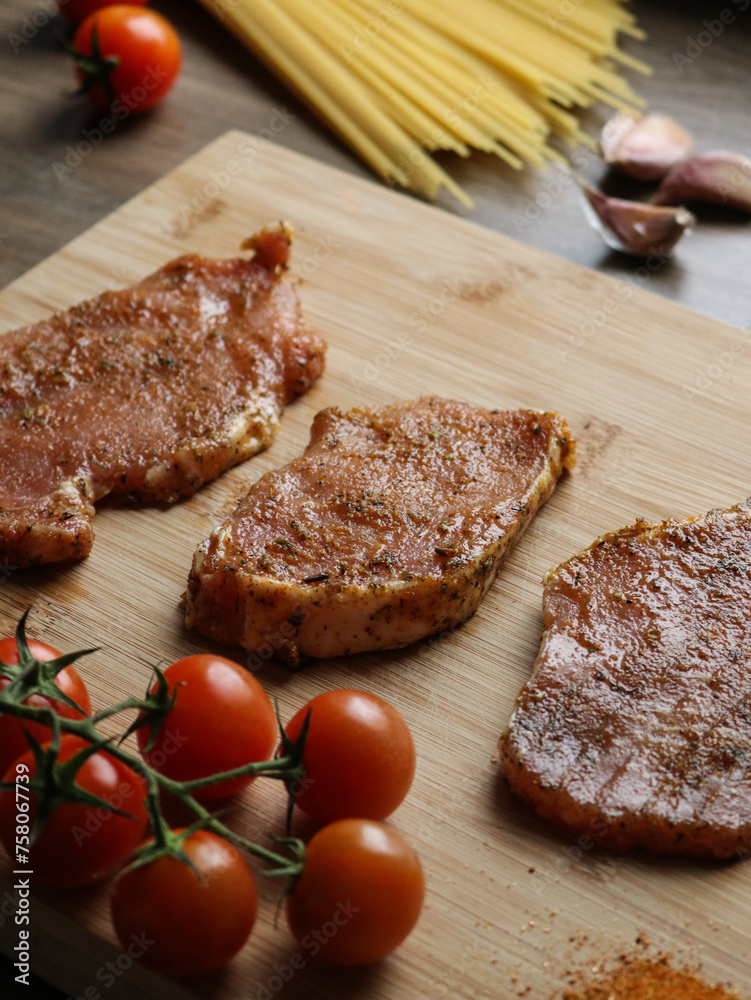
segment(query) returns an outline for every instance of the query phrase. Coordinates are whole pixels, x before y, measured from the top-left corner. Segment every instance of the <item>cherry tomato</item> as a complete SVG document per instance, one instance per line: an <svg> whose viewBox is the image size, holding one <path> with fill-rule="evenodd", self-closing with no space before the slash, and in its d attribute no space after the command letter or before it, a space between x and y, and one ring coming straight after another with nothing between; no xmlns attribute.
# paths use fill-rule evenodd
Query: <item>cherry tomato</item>
<svg viewBox="0 0 751 1000"><path fill-rule="evenodd" d="M146 790L143 780L133 770L101 749L86 760L77 773L76 783L109 804L130 814L132 819L96 807L66 802L56 808L28 852L29 865L37 882L68 887L87 884L132 853L144 837L148 820L144 802ZM0 791L0 838L11 858L16 854L17 823L21 815L28 815L28 827L32 828L37 811L37 795L29 795L29 813L19 812L15 789ZM33 776L37 770L33 755L29 750L5 774L4 781L15 781L23 773ZM59 760L63 763L88 744L84 740L69 734L61 737ZM20 832L26 837L30 831L26 829Z"/></svg>
<svg viewBox="0 0 751 1000"><path fill-rule="evenodd" d="M9 715L0 715L0 773L4 773L14 761L30 748L23 729L27 729L38 742L43 743L51 738L51 730L43 724L19 719ZM77 703L86 715L91 714L91 704L86 686L73 665L63 668L56 678L56 682L63 692ZM83 715L60 701L53 701L42 695L33 695L24 703L39 707L52 707L59 716L66 718L78 718ZM0 641L0 660L9 666L20 662L15 638L5 638ZM62 655L58 650L41 642L29 640L28 645L31 652L39 661L55 660ZM10 683L9 678L0 675L0 690Z"/></svg>
<svg viewBox="0 0 751 1000"><path fill-rule="evenodd" d="M179 74L181 63L181 48L179 39L174 29L161 15L137 6L117 4L94 12L81 23L74 36L73 47L81 56L92 57L92 32L95 26L102 59L115 58L118 63L109 74L109 94L106 86L99 84L88 91L90 98L99 106L124 117L130 112L144 111L160 102L172 87ZM77 76L82 83L87 77L87 73L77 60Z"/></svg>
<svg viewBox="0 0 751 1000"><path fill-rule="evenodd" d="M145 752L149 736L148 726L137 731L138 744L147 763L164 775L180 781L193 780L250 763L270 759L278 739L274 709L262 686L251 674L236 663L220 656L197 654L175 662L164 672L171 692L176 690L176 703L162 724L154 748ZM195 790L195 797L204 801L231 795L246 787L254 778L245 776Z"/></svg>
<svg viewBox="0 0 751 1000"><path fill-rule="evenodd" d="M409 789L415 772L415 751L411 735L402 717L393 707L374 695L352 690L334 690L317 696L295 715L286 728L287 737L296 738L309 711L311 715L303 756L305 777L297 791L296 802L307 815L321 822L354 817L381 820L391 814L403 800Z"/></svg>
<svg viewBox="0 0 751 1000"><path fill-rule="evenodd" d="M72 23L77 24L92 13L101 9L101 8L114 5L115 0L58 0L59 9L62 16ZM130 4L142 6L146 4L149 0L130 0Z"/></svg>
<svg viewBox="0 0 751 1000"><path fill-rule="evenodd" d="M164 856L124 873L115 883L111 901L112 918L118 936L124 947L140 936L151 943L146 945L140 961L167 975L187 975L214 970L224 965L241 949L251 932L257 913L257 892L253 876L243 857L234 846L211 832L199 829L184 841L183 848L197 870L170 856Z"/></svg>
<svg viewBox="0 0 751 1000"><path fill-rule="evenodd" d="M292 932L306 951L336 965L349 966L368 964L385 957L407 937L418 919L423 903L425 887L423 871L416 854L400 835L385 825L368 820L348 819L330 824L316 833L307 846L303 871L287 901L287 915Z"/></svg>

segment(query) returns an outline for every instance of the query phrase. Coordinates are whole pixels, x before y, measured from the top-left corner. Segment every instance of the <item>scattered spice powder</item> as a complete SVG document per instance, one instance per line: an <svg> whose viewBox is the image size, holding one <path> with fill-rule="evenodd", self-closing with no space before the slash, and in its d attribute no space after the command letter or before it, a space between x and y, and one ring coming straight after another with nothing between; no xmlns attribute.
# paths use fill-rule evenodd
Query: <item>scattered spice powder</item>
<svg viewBox="0 0 751 1000"><path fill-rule="evenodd" d="M562 1000L742 1000L737 991L717 985L710 985L698 977L695 972L688 968L678 969L671 964L670 956L664 954L649 959L642 954L623 954L614 962L584 972L572 974L569 987L562 993Z"/></svg>

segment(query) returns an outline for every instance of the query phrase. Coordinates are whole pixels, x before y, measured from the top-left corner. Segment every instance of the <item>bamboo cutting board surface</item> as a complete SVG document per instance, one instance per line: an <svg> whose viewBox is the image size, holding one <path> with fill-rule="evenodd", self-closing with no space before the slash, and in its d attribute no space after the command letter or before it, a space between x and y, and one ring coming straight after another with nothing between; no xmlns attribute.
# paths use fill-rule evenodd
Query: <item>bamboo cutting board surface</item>
<svg viewBox="0 0 751 1000"><path fill-rule="evenodd" d="M81 667L97 707L145 687L150 661L166 664L195 651L223 650L183 629L180 599L194 547L232 509L237 498L257 477L302 452L314 412L328 405L377 404L431 392L490 407L557 409L569 422L579 445L579 467L564 479L515 549L475 618L449 636L402 651L317 662L295 675L269 662L257 674L288 718L309 696L345 685L372 690L399 707L415 735L419 768L410 796L390 820L418 850L429 878L426 908L414 934L396 954L373 969L332 970L311 960L284 982L285 967L299 948L267 903L245 950L225 971L188 981L169 981L122 961L115 976L104 965L121 954L108 923L106 891L36 892L32 912L32 968L75 997L253 1000L267 998L542 998L562 992L564 970L592 949L613 954L644 932L655 944L704 963L705 974L751 989L751 867L612 857L550 829L512 799L496 774L495 744L535 659L541 628L541 577L546 569L638 515L652 519L697 514L747 497L751 448L751 346L748 335L642 292L657 280L646 268L625 283L600 276L283 149L232 131L13 284L0 295L2 329L28 323L104 289L135 282L180 252L230 257L253 230L283 217L296 227L292 266L306 315L330 342L326 374L309 394L286 411L274 446L172 509L100 509L93 555L78 566L31 572L3 571L0 605L4 635L31 602L30 634L62 648L101 646ZM258 783L245 795L232 821L250 837L282 826L281 790ZM10 920L1 919L0 939L7 954L18 938Z"/></svg>

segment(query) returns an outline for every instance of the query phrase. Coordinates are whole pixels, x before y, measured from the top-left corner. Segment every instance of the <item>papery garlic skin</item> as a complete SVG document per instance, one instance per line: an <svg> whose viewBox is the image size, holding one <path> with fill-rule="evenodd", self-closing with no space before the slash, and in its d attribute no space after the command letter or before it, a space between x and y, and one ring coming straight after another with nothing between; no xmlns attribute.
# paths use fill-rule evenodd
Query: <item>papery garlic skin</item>
<svg viewBox="0 0 751 1000"><path fill-rule="evenodd" d="M684 207L663 207L609 197L587 185L581 185L588 217L591 224L601 235L608 246L621 252L641 257L669 254L687 230L691 230L697 219Z"/></svg>
<svg viewBox="0 0 751 1000"><path fill-rule="evenodd" d="M717 151L694 156L673 168L664 179L652 200L653 205L664 205L687 201L698 201L718 204L751 213L751 159L742 155L726 151Z"/></svg>
<svg viewBox="0 0 751 1000"><path fill-rule="evenodd" d="M691 135L673 120L661 114L649 114L639 120L625 113L618 113L604 127L601 138L601 148L604 159L611 166L636 179L648 181L662 179L672 167L689 157L693 150L694 143Z"/></svg>

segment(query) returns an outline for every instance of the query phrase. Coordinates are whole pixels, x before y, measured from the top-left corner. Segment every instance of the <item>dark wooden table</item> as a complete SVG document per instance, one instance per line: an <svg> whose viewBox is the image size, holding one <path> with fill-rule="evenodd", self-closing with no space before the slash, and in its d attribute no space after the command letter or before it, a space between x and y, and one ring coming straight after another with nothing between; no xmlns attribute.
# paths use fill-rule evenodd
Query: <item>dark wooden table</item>
<svg viewBox="0 0 751 1000"><path fill-rule="evenodd" d="M184 41L185 61L181 80L167 102L148 114L127 120L71 172L59 180L53 167L102 117L82 99L71 100L72 76L68 58L56 40L62 25L54 17L16 53L7 37L50 0L2 0L0 7L0 128L2 211L0 218L0 286L12 280L224 131L235 126L255 133L268 126L276 110L285 108L295 116L277 136L280 143L366 177L369 171L193 0L154 0L154 6L174 21ZM648 43L626 42L628 48L655 67L651 79L631 74L632 81L653 107L674 116L695 134L699 149L729 148L750 154L749 111L751 104L751 10L742 11L748 0L662 2L637 0L635 10L650 36ZM577 191L558 184L555 168L545 176L530 169L519 175L493 157L478 154L468 162L446 155L443 160L476 201L475 212L467 212L449 196L442 197L442 207L579 263L626 278L641 262L609 251L583 221ZM749 262L749 219L729 210L709 208L701 211L699 228L681 244L674 258L644 282L652 291L740 326L751 324L747 269ZM704 29L703 20L713 20L726 7L734 12L735 20L689 63L681 57ZM602 107L589 114L593 134L610 113ZM588 171L593 179L604 173L595 162Z"/></svg>
<svg viewBox="0 0 751 1000"><path fill-rule="evenodd" d="M176 24L184 43L184 72L174 92L161 107L123 123L72 171L58 178L54 168L102 117L82 99L70 100L73 83L69 60L57 41L62 24L54 17L15 52L9 36L20 33L26 19L43 10L45 0L2 0L0 7L0 192L0 286L8 283L230 127L256 132L266 128L281 108L294 115L277 138L280 143L354 173L369 176L367 169L197 4L188 0L155 0L154 5ZM751 106L751 9L742 11L748 0L662 2L638 0L633 5L650 38L646 44L627 42L628 49L654 66L653 77L631 79L652 106L676 118L695 134L699 150L726 148L750 154L749 113ZM447 196L439 202L445 209L589 267L623 277L632 276L641 262L607 250L583 220L578 194L570 184L560 184L554 169L545 176L529 170L520 175L490 156L476 155L468 162L447 156L442 160L477 202L471 214ZM701 210L699 228L680 246L673 260L656 270L644 283L651 291L739 326L751 325L749 278L751 220L718 207ZM684 59L690 44L725 7L734 11L735 21L688 63ZM593 162L588 176L627 196L628 191ZM0 992L7 997L14 984L10 963L0 962ZM18 987L19 997L60 997L38 983L29 989ZM588 115L593 135L610 114L601 107Z"/></svg>

